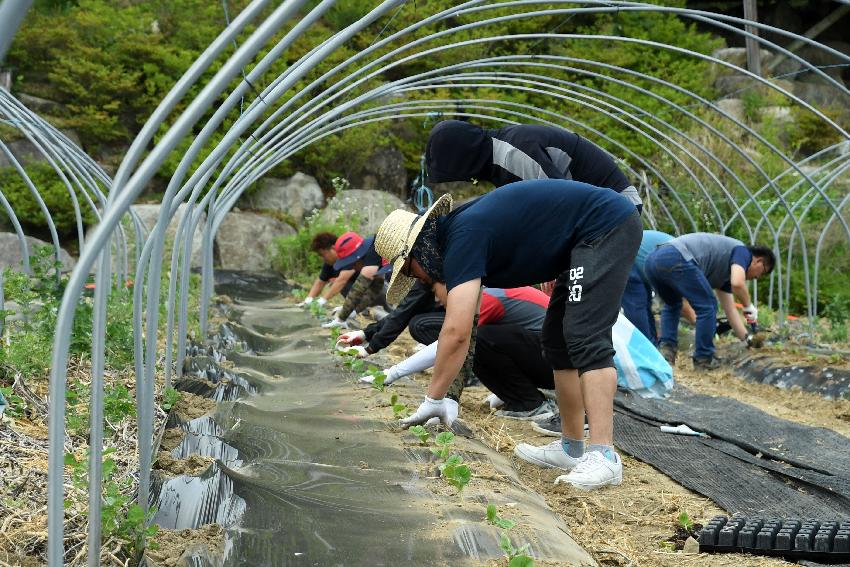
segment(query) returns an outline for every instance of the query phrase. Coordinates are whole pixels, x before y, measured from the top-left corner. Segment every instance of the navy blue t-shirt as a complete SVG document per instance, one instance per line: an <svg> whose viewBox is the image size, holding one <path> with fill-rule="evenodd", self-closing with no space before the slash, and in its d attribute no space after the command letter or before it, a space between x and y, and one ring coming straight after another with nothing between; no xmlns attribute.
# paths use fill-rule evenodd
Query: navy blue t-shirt
<svg viewBox="0 0 850 567"><path fill-rule="evenodd" d="M332 265L325 263L324 262L318 277L321 281L326 282L330 281L330 280L339 276L340 271L334 269ZM344 297L347 296L359 272L355 272L345 285L340 292Z"/></svg>
<svg viewBox="0 0 850 567"><path fill-rule="evenodd" d="M636 210L631 202L617 192L574 181L548 179L516 182L496 189L476 200L438 219L438 244L443 256L443 274L448 290L479 277L487 287L513 288L552 280L569 268L570 252L576 245L596 239L621 223Z"/></svg>
<svg viewBox="0 0 850 567"><path fill-rule="evenodd" d="M742 267L746 273L749 268L753 258L752 254L746 246L736 246L733 250L730 258L729 267L731 271L731 265L736 264ZM731 281L728 281L721 289L721 290L731 294Z"/></svg>

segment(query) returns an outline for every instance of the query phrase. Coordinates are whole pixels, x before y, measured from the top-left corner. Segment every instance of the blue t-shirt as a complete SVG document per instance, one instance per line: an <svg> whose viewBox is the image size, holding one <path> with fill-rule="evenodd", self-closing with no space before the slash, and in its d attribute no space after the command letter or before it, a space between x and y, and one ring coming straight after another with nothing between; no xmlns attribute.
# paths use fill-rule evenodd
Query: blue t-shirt
<svg viewBox="0 0 850 567"><path fill-rule="evenodd" d="M673 236L666 233L654 230L644 230L640 246L635 260L635 264L642 279L649 285L649 281L645 273L645 262L648 255L660 245L673 239Z"/></svg>
<svg viewBox="0 0 850 567"><path fill-rule="evenodd" d="M516 182L496 189L476 200L438 219L438 244L443 257L443 274L448 290L468 281L481 278L484 285L490 287L513 288L552 280L569 268L570 252L576 245L594 240L620 224L636 210L634 204L617 192L574 181L548 179Z"/></svg>
<svg viewBox="0 0 850 567"><path fill-rule="evenodd" d="M748 270L753 258L752 254L746 246L736 246L733 250L730 259L729 266L731 275L731 266L734 264L741 266L745 272ZM731 293L731 281L728 281L721 289L726 292Z"/></svg>

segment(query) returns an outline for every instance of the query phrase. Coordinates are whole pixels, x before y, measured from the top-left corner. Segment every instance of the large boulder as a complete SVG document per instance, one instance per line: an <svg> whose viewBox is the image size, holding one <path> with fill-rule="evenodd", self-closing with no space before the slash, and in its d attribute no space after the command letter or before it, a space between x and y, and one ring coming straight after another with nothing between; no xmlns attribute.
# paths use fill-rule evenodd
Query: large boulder
<svg viewBox="0 0 850 567"><path fill-rule="evenodd" d="M18 271L22 269L22 258L19 240L17 234L13 232L0 232L0 272L9 266ZM62 271L70 271L75 266L76 262L74 258L64 249L60 249L60 259L62 263ZM52 243L46 242L33 237L25 236L29 255L32 255L36 246L52 246Z"/></svg>
<svg viewBox="0 0 850 567"><path fill-rule="evenodd" d="M254 213L231 211L226 215L217 232L215 241L217 253L216 266L226 270L267 271L271 270L272 242L275 237L292 235L296 232L292 227L273 218Z"/></svg>
<svg viewBox="0 0 850 567"><path fill-rule="evenodd" d="M160 216L162 208L160 204L144 204L140 205L133 205L132 208L139 216L141 222L147 234L150 234ZM202 253L201 249L203 232L205 226L206 218L205 213L201 212L202 216L194 233L192 239L192 248L191 267L200 267L202 263ZM174 240L178 224L185 213L187 209L188 205L184 203L179 206L177 212L171 220L166 230L166 241L170 256L171 244ZM132 229L126 232L129 236L135 233Z"/></svg>
<svg viewBox="0 0 850 567"><path fill-rule="evenodd" d="M37 163L47 162L47 160L42 152L26 138L16 140L6 144L9 150L12 154L23 167ZM72 130L60 130L71 142L80 148L80 140L78 135ZM4 152L0 152L0 168L9 167L13 165Z"/></svg>
<svg viewBox="0 0 850 567"><path fill-rule="evenodd" d="M401 151L396 148L382 148L375 151L368 159L361 174L351 176L351 184L356 187L369 190L374 189L388 192L398 195L404 195L407 189L407 174L404 164L404 157Z"/></svg>
<svg viewBox="0 0 850 567"><path fill-rule="evenodd" d="M289 216L298 223L304 220L312 211L321 207L324 201L323 193L315 178L299 172L289 179L265 178L259 182L259 189L243 196L240 200L238 206L243 209L268 210L280 211Z"/></svg>
<svg viewBox="0 0 850 567"><path fill-rule="evenodd" d="M351 189L343 191L332 198L320 216L320 221L325 223L332 224L341 219L346 223L346 228L359 231L363 236L371 235L375 233L382 222L391 211L402 208L409 209L398 197L382 191L372 190Z"/></svg>

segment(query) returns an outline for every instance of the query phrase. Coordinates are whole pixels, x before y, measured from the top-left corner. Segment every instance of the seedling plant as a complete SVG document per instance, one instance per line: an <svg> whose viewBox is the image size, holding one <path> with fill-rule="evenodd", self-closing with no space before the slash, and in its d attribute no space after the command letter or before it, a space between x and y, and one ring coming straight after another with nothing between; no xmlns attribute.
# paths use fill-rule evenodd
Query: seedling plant
<svg viewBox="0 0 850 567"><path fill-rule="evenodd" d="M430 432L421 425L417 425L409 428L409 432L413 433L420 441L421 444L426 445L430 436Z"/></svg>
<svg viewBox="0 0 850 567"><path fill-rule="evenodd" d="M505 553L508 559L508 563L509 567L529 567L534 565L534 559L526 554L529 548L529 544L525 544L519 548L514 547L507 533L502 532L500 538L500 547Z"/></svg>

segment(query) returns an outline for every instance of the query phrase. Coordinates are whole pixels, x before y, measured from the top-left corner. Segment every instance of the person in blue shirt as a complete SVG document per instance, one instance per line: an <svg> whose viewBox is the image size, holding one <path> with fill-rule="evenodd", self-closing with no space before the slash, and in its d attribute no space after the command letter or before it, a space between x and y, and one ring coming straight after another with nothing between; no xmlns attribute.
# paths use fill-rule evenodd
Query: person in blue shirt
<svg viewBox="0 0 850 567"><path fill-rule="evenodd" d="M722 363L715 356L714 336L716 331L717 298L720 303L736 336L749 344L752 339L737 313L735 297L741 302L746 322L752 325L758 322L758 313L750 298L746 282L771 272L775 264L775 256L772 250L763 246L747 246L737 239L711 233L691 233L665 242L648 255L645 264L645 272L653 288L663 301L659 349L671 364L675 363L678 340L678 325L684 297L696 312L695 344L693 358L694 368L715 369Z"/></svg>
<svg viewBox="0 0 850 567"><path fill-rule="evenodd" d="M557 280L543 324L541 342L545 358L553 369L562 423L562 439L539 449L533 462L568 471L556 480L586 490L622 483L622 462L613 447L613 402L617 378L613 361L612 328L618 317L620 300L641 239L641 219L633 203L615 191L567 180L533 180L508 184L452 211L451 195L442 195L423 216L397 209L386 218L376 234L375 249L394 266L386 298L393 303L404 297L416 280L432 285L446 308L433 375L425 400L413 415L401 422L407 427L437 417L449 427L458 414L458 403L444 397L466 356L473 319L480 303L480 286L511 288ZM590 425L590 445L584 451L584 413Z"/></svg>

